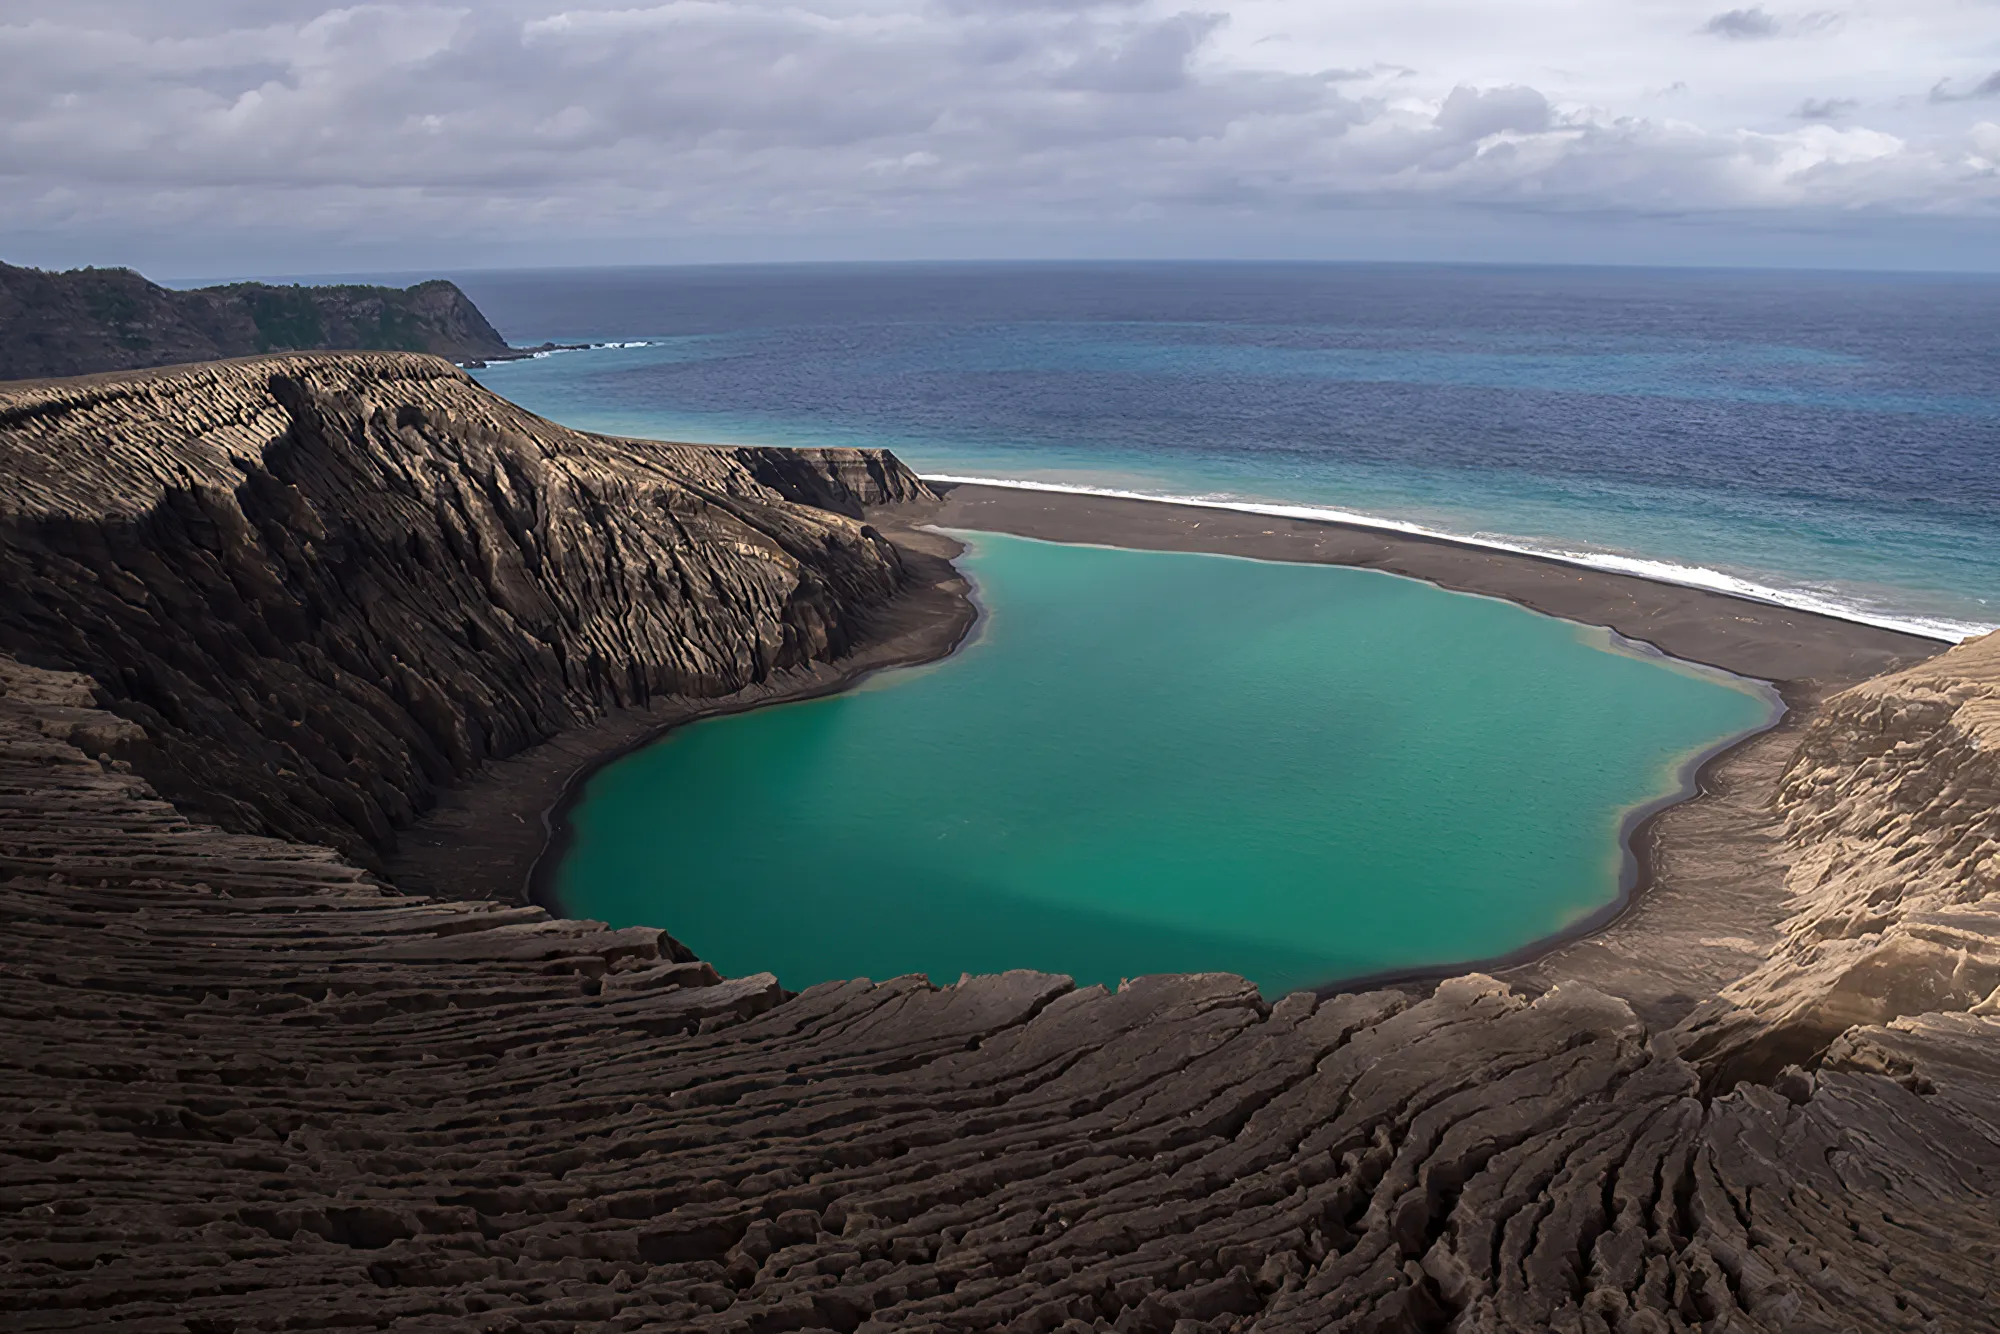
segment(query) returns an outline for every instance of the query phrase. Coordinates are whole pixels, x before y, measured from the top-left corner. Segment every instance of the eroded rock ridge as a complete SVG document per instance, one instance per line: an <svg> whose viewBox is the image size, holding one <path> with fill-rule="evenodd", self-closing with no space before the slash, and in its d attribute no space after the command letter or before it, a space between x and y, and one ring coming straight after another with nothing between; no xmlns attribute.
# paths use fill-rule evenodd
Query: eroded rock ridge
<svg viewBox="0 0 2000 1334"><path fill-rule="evenodd" d="M227 827L329 845L372 865L441 785L607 710L668 694L719 695L849 648L862 616L897 592L902 569L896 548L861 523L784 499L803 493L850 508L923 490L892 456L829 450L781 465L764 452L640 444L567 431L497 399L441 359L376 354L267 358L0 394L0 652L91 676L109 708L142 729L112 749L187 811Z"/></svg>
<svg viewBox="0 0 2000 1334"><path fill-rule="evenodd" d="M725 980L675 955L662 931L553 920L538 909L405 895L241 797L262 833L221 830L167 804L120 750L256 755L228 728L174 737L105 680L0 659L0 1309L9 1328L44 1330L989 1330L1201 1334L1217 1331L1973 1331L1993 1328L2000 1255L2000 1033L1970 934L1991 889L1993 638L1841 695L1813 726L1784 783L1798 912L1770 961L1677 1032L1648 1032L1623 1001L1571 983L1530 998L1479 975L1408 991L1266 1000L1221 974L1140 979L1112 992L1040 974L830 983L789 998L769 975ZM584 542L708 569L729 600L689 602L690 662L754 665L786 643L837 651L836 630L893 587L894 554L850 518L799 510L754 462L577 439L475 395L434 362L288 369L276 410L235 378L188 391L219 414L199 432L100 432L37 426L6 489L45 619L13 622L21 652L76 653L77 634L53 617L64 578L87 613L81 638L120 646L240 600L270 599L249 570L295 528L244 507L253 465L299 491L334 541L380 554L422 515L484 515L427 563L283 554L284 570L373 589L340 624L461 663L401 621L487 605L494 625L550 649L464 648L492 716L548 719L595 707L597 682L650 680L649 639L560 602L580 588L626 588ZM278 620L251 649L200 650L185 695L289 740L254 704L313 622ZM117 548L168 564L176 541L208 553L128 583L76 533L124 532L184 505L180 526ZM172 621L151 610L158 589L207 589ZM634 534L644 513L683 546ZM417 710L378 688L443 753ZM396 781L445 782L412 759ZM883 462L842 464L849 488Z"/></svg>
<svg viewBox="0 0 2000 1334"><path fill-rule="evenodd" d="M1795 911L1770 957L1690 1020L1691 1050L1729 1077L1764 1077L1788 1062L1808 1059L1851 1028L1940 1010L2000 1015L2000 634L1990 634L1914 667L1865 682L1830 699L1808 730L1776 794L1795 855L1786 881Z"/></svg>

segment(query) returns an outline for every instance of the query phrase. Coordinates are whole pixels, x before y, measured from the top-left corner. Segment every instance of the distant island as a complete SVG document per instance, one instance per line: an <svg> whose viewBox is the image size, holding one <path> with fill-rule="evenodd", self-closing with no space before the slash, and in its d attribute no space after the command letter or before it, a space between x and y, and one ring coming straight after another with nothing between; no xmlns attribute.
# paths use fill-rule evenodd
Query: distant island
<svg viewBox="0 0 2000 1334"><path fill-rule="evenodd" d="M282 351L357 350L421 352L468 363L519 356L458 286L441 278L402 288L369 285L285 286L246 282L182 291L161 287L128 268L87 268L55 272L0 263L0 381L127 370Z"/></svg>

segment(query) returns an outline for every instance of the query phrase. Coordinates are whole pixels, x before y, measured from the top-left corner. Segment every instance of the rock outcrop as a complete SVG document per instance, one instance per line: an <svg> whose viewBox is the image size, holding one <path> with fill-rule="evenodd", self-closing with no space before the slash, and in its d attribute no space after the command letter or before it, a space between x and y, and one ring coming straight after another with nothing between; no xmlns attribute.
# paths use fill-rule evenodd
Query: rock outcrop
<svg viewBox="0 0 2000 1334"><path fill-rule="evenodd" d="M936 498L913 473L886 451L833 448L770 448L745 446L729 450L757 480L791 501L861 518L866 507L931 500Z"/></svg>
<svg viewBox="0 0 2000 1334"><path fill-rule="evenodd" d="M509 346L462 291L450 281L434 280L405 288L359 285L295 286L243 283L184 291L160 287L129 269L82 269L56 273L0 263L0 380L88 374L280 351L343 349L422 352L462 360L506 356Z"/></svg>
<svg viewBox="0 0 2000 1334"><path fill-rule="evenodd" d="M1781 944L1761 967L1723 990L1718 999L1690 1020L1691 1051L1730 1077L1762 1077L1787 1063L1810 1059L1850 1028L1940 1010L2000 1015L2000 632L1971 641L1921 665L1863 683L1828 700L1807 732L1776 794L1794 855L1787 881L1794 909Z"/></svg>
<svg viewBox="0 0 2000 1334"><path fill-rule="evenodd" d="M766 452L651 445L573 433L511 406L436 358L380 354L267 358L0 394L0 649L39 665L88 673L108 708L144 729L112 749L190 814L236 829L328 845L373 866L442 784L607 711L662 695L721 695L850 648L859 616L897 592L902 570L896 547L862 524L784 499L792 493L851 508L874 496L917 494L923 486L889 455L829 450L781 465Z"/></svg>
<svg viewBox="0 0 2000 1334"><path fill-rule="evenodd" d="M6 404L4 644L0 707L0 1323L13 1330L253 1331L916 1330L1241 1334L1245 1331L1928 1331L1992 1329L2000 1279L2000 1034L1967 932L1992 892L1994 639L1846 693L1813 726L1784 784L1801 912L1768 964L1677 1031L1649 1032L1625 1002L1573 983L1530 997L1476 974L1423 989L1267 1001L1229 975L1140 978L1114 992L1040 974L829 983L789 997L769 975L722 980L656 929L612 930L519 907L404 894L356 864L398 812L481 754L646 689L721 686L797 655L834 654L869 602L895 592L897 552L863 523L783 498L911 486L886 458L768 459L577 437L486 397L438 362L376 358L258 362ZM205 801L236 829L189 818Z"/></svg>

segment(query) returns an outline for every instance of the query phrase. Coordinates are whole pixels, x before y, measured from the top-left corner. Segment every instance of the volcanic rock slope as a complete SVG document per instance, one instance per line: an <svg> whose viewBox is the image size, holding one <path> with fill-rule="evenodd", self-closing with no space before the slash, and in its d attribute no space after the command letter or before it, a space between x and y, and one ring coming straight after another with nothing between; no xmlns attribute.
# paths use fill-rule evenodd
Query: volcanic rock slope
<svg viewBox="0 0 2000 1334"><path fill-rule="evenodd" d="M1239 978L1211 975L1139 979L1113 992L1039 974L827 984L788 998L767 975L721 981L656 931L552 920L538 910L403 896L326 847L190 821L114 752L159 744L102 679L8 661L0 665L0 1310L9 1329L974 1330L1980 1330L1993 1328L2000 1255L2000 1023L1967 988L1891 989L1804 1067L1731 1087L1681 1048L1699 1034L1646 1032L1623 1002L1572 984L1530 1000L1476 975L1434 989L1264 1002ZM1786 789L1802 876L1793 953L1856 875L1889 927L1842 933L1844 966L1800 973L1807 994L1832 995L1866 950L1897 951L1936 899L1896 914L1902 861L1969 896L1993 773L1991 639L1852 693L1816 724ZM321 370L318 391L376 405L341 418L351 443L433 382ZM612 469L598 442L545 438L561 469ZM829 515L831 551L868 552L858 525ZM1763 1007L1758 1032L1782 1032L1795 1011Z"/></svg>
<svg viewBox="0 0 2000 1334"><path fill-rule="evenodd" d="M1824 1048L1851 1027L1937 1010L2000 1014L2000 634L1993 634L1912 668L1867 681L1833 698L1810 729L1780 784L1777 802L1786 815L1789 842L1798 850L1786 878L1797 913L1785 923L1782 943L1761 966L1731 985L1689 1021L1690 1051L1728 1075L1758 1077Z"/></svg>
<svg viewBox="0 0 2000 1334"><path fill-rule="evenodd" d="M854 451L822 451L819 461L619 441L564 430L488 394L452 365L430 357L378 354L266 358L0 395L0 652L93 676L111 709L143 729L116 752L187 812L228 827L330 845L372 866L439 786L615 707L666 694L719 695L848 649L866 612L895 594L903 573L897 549L861 523L784 499L799 490L849 503L905 497L923 488L900 464Z"/></svg>

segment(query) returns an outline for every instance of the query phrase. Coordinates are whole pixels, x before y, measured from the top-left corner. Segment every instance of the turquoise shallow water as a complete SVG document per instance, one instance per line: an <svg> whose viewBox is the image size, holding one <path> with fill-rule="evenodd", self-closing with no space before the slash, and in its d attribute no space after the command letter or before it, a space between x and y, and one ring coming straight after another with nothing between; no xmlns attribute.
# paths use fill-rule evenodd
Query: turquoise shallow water
<svg viewBox="0 0 2000 1334"><path fill-rule="evenodd" d="M1224 970L1249 976L1270 993L1372 972L1492 957L1551 934L1615 899L1626 859L1618 832L1632 809L1673 793L1689 758L1768 719L1768 696L1745 681L1621 650L1602 632L1371 571L1051 544L973 533L967 560L987 612L974 643L940 665L882 674L852 693L693 724L599 772L571 814L574 838L556 879L563 908L577 916L664 926L727 974L772 970L792 989L840 976L958 975L1030 966L1103 983L1154 972Z"/></svg>

